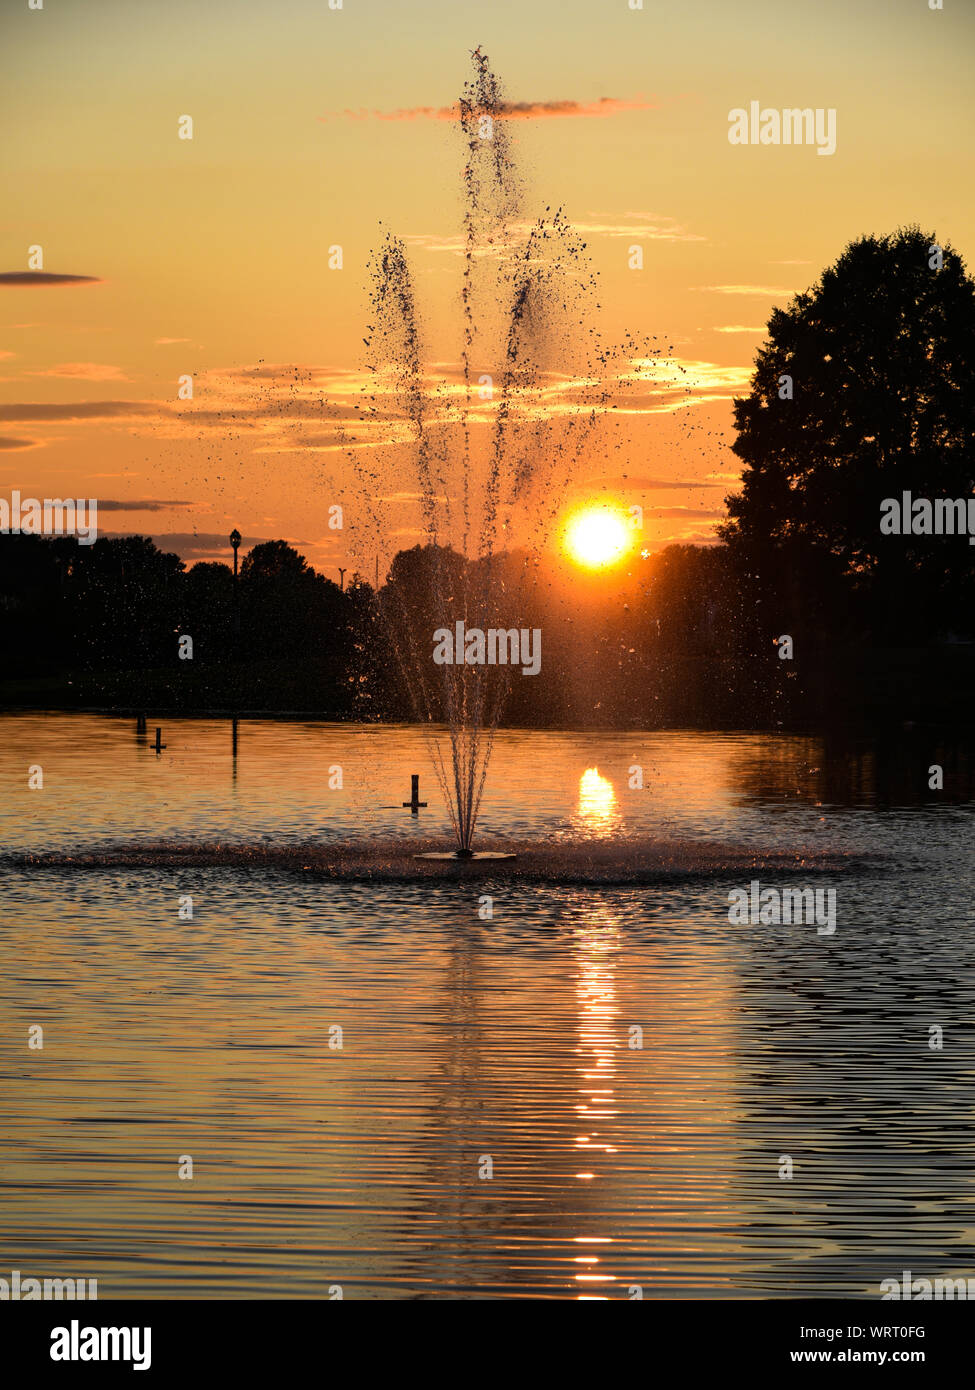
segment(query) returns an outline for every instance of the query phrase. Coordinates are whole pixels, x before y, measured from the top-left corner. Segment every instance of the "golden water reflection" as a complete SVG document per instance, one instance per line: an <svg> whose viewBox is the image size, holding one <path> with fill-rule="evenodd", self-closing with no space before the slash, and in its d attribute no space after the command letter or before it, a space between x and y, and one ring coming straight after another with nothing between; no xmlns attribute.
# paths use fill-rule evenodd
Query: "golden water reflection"
<svg viewBox="0 0 975 1390"><path fill-rule="evenodd" d="M585 770L579 781L578 800L575 818L575 828L592 837L606 838L621 828L623 819L613 784L609 779L601 775L597 767L590 767Z"/></svg>
<svg viewBox="0 0 975 1390"><path fill-rule="evenodd" d="M615 975L616 957L621 945L619 923L609 909L597 906L586 923L574 932L575 984L578 1017L576 1050L579 1100L575 1107L582 1131L575 1137L575 1146L585 1166L574 1175L578 1181L594 1182L604 1175L600 1172L601 1161L617 1152L603 1123L616 1117L617 1052L620 1046L619 1015ZM615 1283L616 1276L600 1268L602 1256L592 1252L573 1256L573 1263L586 1267L573 1275L577 1285L593 1287ZM573 1243L604 1246L613 1243L610 1235L576 1235ZM605 1299L605 1294L580 1290L577 1296L580 1300ZM599 778L609 790L609 796L613 799L612 785Z"/></svg>
<svg viewBox="0 0 975 1390"><path fill-rule="evenodd" d="M5 906L0 946L0 1269L97 1277L102 1297L324 1297L339 1283L347 1298L522 1297L874 1296L895 1247L898 1268L917 1268L975 1226L975 1130L970 1122L971 1039L939 1054L903 1045L904 1018L970 1017L975 1001L971 913L971 808L835 815L816 805L844 773L841 754L792 736L632 735L503 731L496 742L484 828L545 838L639 832L801 845L825 835L884 855L876 873L843 877L844 927L834 940L798 932L728 931L726 883L682 881L620 886L496 884L493 919L479 917L476 897L457 884L358 884L252 871L36 871L0 863ZM402 804L423 743L417 730L246 722L239 733L239 781L231 788L232 728L213 721L169 721L160 757L122 721L33 715L0 720L0 846L37 849L141 839L303 843L310 837L418 833ZM50 773L40 798L20 775L26 751ZM858 776L854 799L900 791L878 774ZM198 1163L194 1183L175 1183L171 1156L190 1152ZM356 773L326 798L328 766L345 761ZM779 1155L797 1156L799 1181L780 1181ZM959 756L945 768L961 796L968 766ZM44 1051L25 1048L26 1027L44 1024ZM439 813L434 794L418 828L433 834ZM631 763L644 764L646 791L628 787ZM176 919L175 904L191 891L194 919ZM335 1024L345 1029L342 1049L329 1046ZM912 746L905 777L924 764Z"/></svg>

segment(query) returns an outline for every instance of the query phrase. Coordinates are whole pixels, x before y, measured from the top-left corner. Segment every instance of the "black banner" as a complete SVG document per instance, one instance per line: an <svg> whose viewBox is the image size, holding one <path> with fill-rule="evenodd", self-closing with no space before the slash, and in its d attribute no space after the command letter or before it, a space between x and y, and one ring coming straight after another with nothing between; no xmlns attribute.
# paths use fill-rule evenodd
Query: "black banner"
<svg viewBox="0 0 975 1390"><path fill-rule="evenodd" d="M531 1361L550 1378L562 1356L570 1360L575 1377L590 1359L595 1372L617 1375L620 1365L631 1362L645 1374L675 1366L688 1375L716 1370L744 1377L758 1370L784 1375L803 1366L829 1375L832 1369L880 1366L917 1372L945 1371L962 1363L970 1340L971 1318L965 1301L907 1303L826 1300L669 1302L648 1300L618 1316L591 1308L560 1327L562 1312L546 1301L492 1301L490 1308L465 1299L438 1315L415 1306L420 1300L383 1304L369 1299L355 1308L341 1301L153 1302L107 1301L98 1305L24 1303L0 1309L0 1335L21 1376L45 1372L68 1384L77 1377L144 1376L170 1386L239 1371L253 1384L257 1376L304 1370L324 1378L337 1368L336 1356L357 1376L372 1369L381 1374L418 1373L427 1366L441 1366L438 1377L476 1374L482 1381L495 1363L498 1375L510 1376L515 1346L520 1380ZM610 1332L613 1341L589 1341L590 1334ZM456 1335L465 1337L458 1359Z"/></svg>

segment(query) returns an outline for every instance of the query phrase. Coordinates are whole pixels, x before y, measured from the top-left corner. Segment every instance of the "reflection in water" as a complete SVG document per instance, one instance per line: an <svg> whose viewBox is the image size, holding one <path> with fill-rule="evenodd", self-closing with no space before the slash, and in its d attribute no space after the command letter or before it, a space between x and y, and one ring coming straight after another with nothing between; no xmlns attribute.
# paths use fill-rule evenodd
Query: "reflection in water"
<svg viewBox="0 0 975 1390"><path fill-rule="evenodd" d="M804 1292L811 1267L822 1282L873 1298L890 1269L925 1269L972 1275L975 1133L971 1119L971 1061L958 1065L930 1046L928 1020L972 1017L975 995L971 973L955 970L950 932L924 932L923 909L916 922L925 945L921 946L909 921L902 936L851 921L836 940L798 944L787 931L741 937L737 1004L743 1065L732 1089L740 1090L737 1187L741 1247L760 1249L769 1287ZM797 1167L789 1182L775 1180L778 1154L789 1155ZM867 1213L871 1214L871 1239L856 1234Z"/></svg>
<svg viewBox="0 0 975 1390"><path fill-rule="evenodd" d="M422 730L413 727L260 720L239 721L238 730L218 720L167 718L164 756L146 757L150 739L127 719L81 714L0 716L0 845L6 850L70 850L139 841L238 844L390 839L450 831L440 794L433 790L419 823L401 812L402 790L418 770L424 787L433 782ZM479 827L485 836L607 840L619 836L707 839L762 848L876 850L898 856L921 847L917 818L971 805L975 790L975 751L970 740L951 743L905 735L898 744L879 740L854 750L819 737L795 735L670 733L573 733L503 730L496 737ZM55 776L41 798L29 789L21 770L25 748ZM930 790L928 768L935 763L944 768L944 790ZM630 788L628 770L635 761L644 767L645 788ZM335 764L345 769L342 788L333 787ZM930 837L940 855L943 847L933 822ZM878 803L890 808L882 817L874 813Z"/></svg>
<svg viewBox="0 0 975 1390"><path fill-rule="evenodd" d="M607 838L622 826L622 818L612 781L601 775L596 767L591 767L584 772L579 781L578 803L576 813L576 827L593 838Z"/></svg>
<svg viewBox="0 0 975 1390"><path fill-rule="evenodd" d="M607 1127L601 1122L611 1120L619 1113L614 1107L617 1050L619 1046L618 1011L615 984L615 956L620 948L620 929L613 915L606 907L596 906L586 924L575 931L576 987L578 1010L579 1101L575 1106L581 1129L574 1142L582 1167L574 1176L580 1181L589 1182L605 1176L600 1157L617 1153L616 1147L608 1143ZM616 1276L599 1268L603 1256L588 1248L611 1243L611 1237L588 1234L575 1236L575 1244L587 1246L587 1252L573 1256L573 1262L581 1267L573 1279L586 1289L615 1282ZM579 1292L579 1299L606 1298L605 1293Z"/></svg>
<svg viewBox="0 0 975 1390"><path fill-rule="evenodd" d="M952 739L924 727L881 731L875 736L787 734L770 740L753 736L733 750L727 769L727 783L738 791L743 802L804 802L812 806L846 810L853 807L920 807L970 802L975 794L975 749L970 736ZM943 768L943 786L933 789L928 776L933 765Z"/></svg>
<svg viewBox="0 0 975 1390"><path fill-rule="evenodd" d="M616 1276L599 1267L607 1244L605 1206L625 1201L612 1165L617 1151L608 1129L615 1115L617 1031L614 972L621 931L609 906L587 894L564 901L554 926L556 938L541 955L528 945L529 962L504 943L503 929L454 924L454 935L439 972L436 1009L431 1010L421 1041L432 1066L422 1090L429 1098L416 1155L425 1177L414 1190L410 1222L423 1256L411 1250L398 1268L387 1258L383 1273L389 1287L435 1281L437 1286L482 1296L503 1291L562 1298L613 1284ZM484 1157L491 1157L494 1174L485 1181L480 1171Z"/></svg>
<svg viewBox="0 0 975 1390"><path fill-rule="evenodd" d="M0 864L4 913L0 938L0 1268L97 1276L101 1297L323 1297L338 1283L349 1297L627 1297L635 1284L649 1297L870 1296L897 1272L970 1275L975 1212L975 1133L969 1087L975 1067L975 873L969 754L908 741L850 762L844 750L793 735L624 735L501 731L484 816L502 833L549 838L669 831L765 846L834 840L876 851L876 864L838 879L838 933L829 939L799 928L729 928L727 881L674 879L647 889L516 884L502 874L478 884L347 884L267 870L97 870L86 876ZM0 719L0 846L44 849L128 838L291 841L416 833L396 802L423 758L416 729L249 721L233 788L233 729L214 721L167 719L163 758L125 720L31 714ZM194 1183L175 1183L173 1155L202 1154ZM945 763L945 799L926 793L928 759ZM652 770L647 792L629 789L626 768L636 760ZM25 765L44 764L44 794L28 790ZM44 1024L44 1051L25 1048L26 1028ZM344 789L326 790L332 763L346 768ZM176 916L184 894L193 894L193 920ZM433 800L422 828L436 830L440 813ZM481 1156L493 1156L494 1178L480 1179ZM933 1024L944 1028L944 1048L928 1046ZM479 916L479 895L492 896L493 918ZM791 1181L778 1176L784 1154L796 1164ZM643 1049L628 1046L633 1024L643 1027ZM334 1024L345 1029L342 1049L328 1046Z"/></svg>

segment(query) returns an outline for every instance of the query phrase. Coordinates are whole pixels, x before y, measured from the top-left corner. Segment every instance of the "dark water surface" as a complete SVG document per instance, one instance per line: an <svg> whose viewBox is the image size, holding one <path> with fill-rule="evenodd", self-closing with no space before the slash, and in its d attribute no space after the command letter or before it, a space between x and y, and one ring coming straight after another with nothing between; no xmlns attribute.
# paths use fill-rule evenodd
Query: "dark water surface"
<svg viewBox="0 0 975 1390"><path fill-rule="evenodd" d="M728 924L729 879L615 888L512 884L327 883L269 869L0 869L0 1275L97 1276L100 1296L215 1296L404 1297L529 1294L566 1297L810 1295L878 1295L880 1280L901 1275L975 1277L975 820L970 752L906 733L892 745L845 746L797 735L528 733L499 733L482 820L485 832L557 843L652 833L768 848L869 852L879 857L863 872L837 878L837 928ZM448 823L416 730L267 722L241 724L236 761L225 722L169 721L158 758L125 720L35 714L0 718L1 851L76 850L126 841L289 843L439 832ZM400 807L415 770L429 808L416 820ZM929 763L944 763L945 791L927 790ZM43 767L43 790L27 789L29 766ZM43 1026L44 1050L28 1049L28 1029ZM628 788L632 765L644 767L645 789ZM193 1180L179 1180L180 1156L193 1156Z"/></svg>

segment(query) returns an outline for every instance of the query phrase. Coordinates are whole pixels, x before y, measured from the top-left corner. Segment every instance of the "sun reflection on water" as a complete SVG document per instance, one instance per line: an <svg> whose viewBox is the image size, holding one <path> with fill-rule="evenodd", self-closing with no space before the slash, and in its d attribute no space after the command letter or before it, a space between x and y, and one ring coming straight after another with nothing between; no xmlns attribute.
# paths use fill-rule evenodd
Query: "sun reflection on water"
<svg viewBox="0 0 975 1390"><path fill-rule="evenodd" d="M590 836L597 838L605 838L617 831L622 826L622 818L613 783L601 775L595 766L585 770L580 779L575 820L577 827Z"/></svg>
<svg viewBox="0 0 975 1390"><path fill-rule="evenodd" d="M617 1052L620 1046L615 966L622 939L619 924L610 909L600 907L591 912L588 922L575 933L577 1021L578 1090L579 1100L575 1107L581 1127L573 1142L586 1166L575 1173L576 1180L594 1184L603 1176L599 1159L616 1153L603 1124L619 1115L616 1106ZM616 1283L616 1276L601 1269L602 1254L588 1253L573 1256L573 1263L587 1267L572 1276L579 1289L578 1299L607 1298L592 1287ZM574 1237L574 1244L598 1248L613 1243L611 1236L587 1234ZM612 785L592 769L587 773L609 790L610 805L616 805Z"/></svg>

